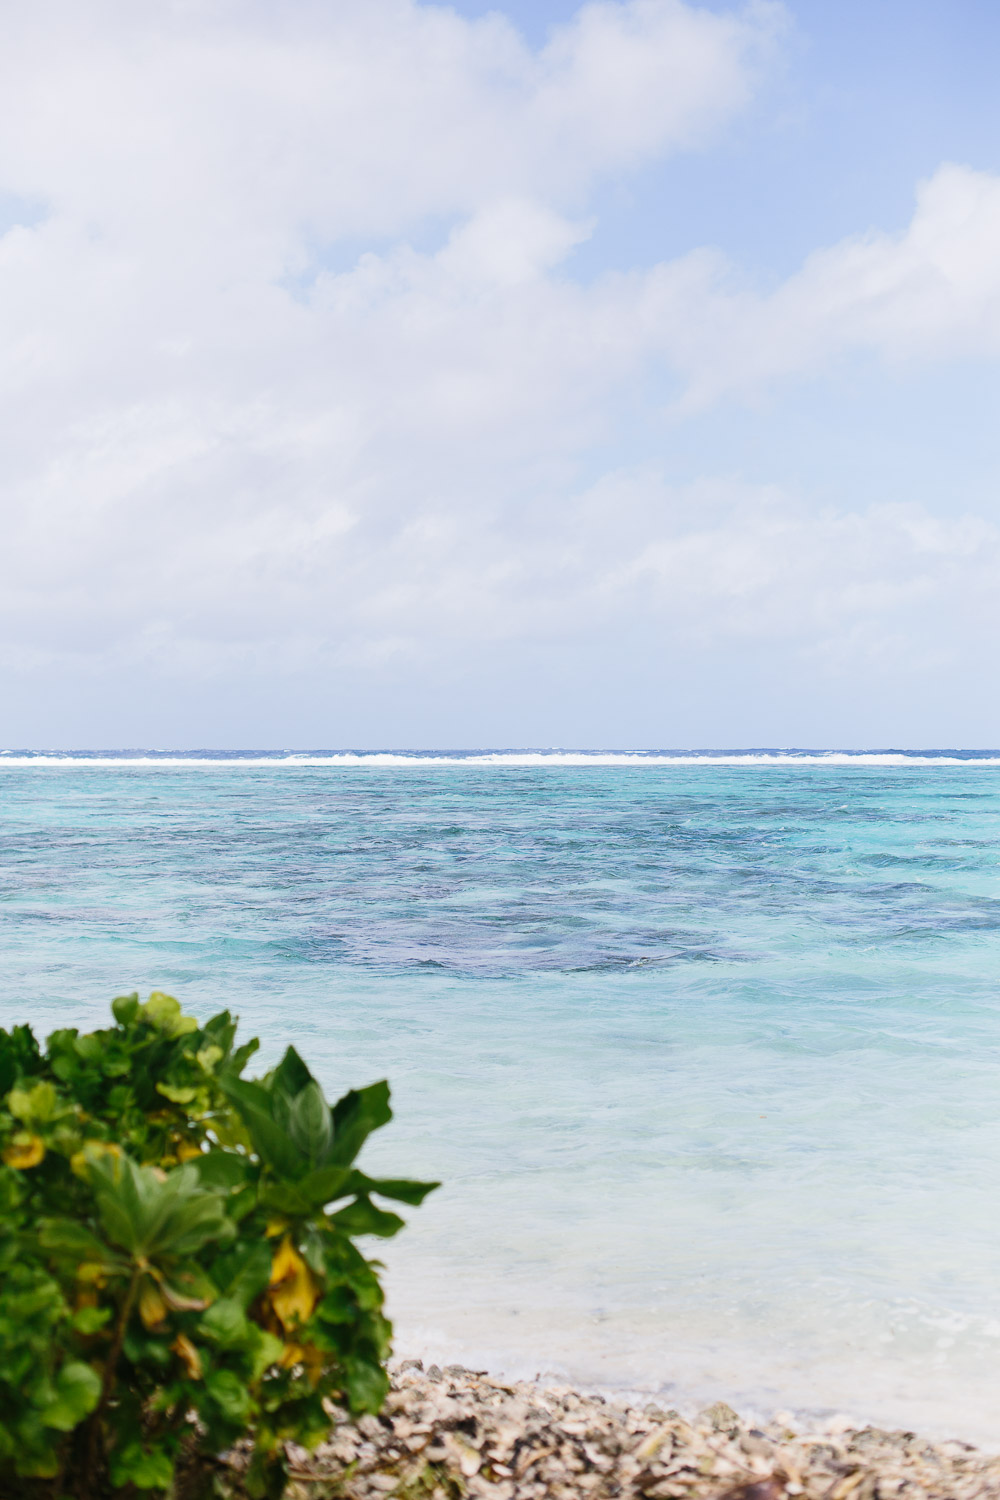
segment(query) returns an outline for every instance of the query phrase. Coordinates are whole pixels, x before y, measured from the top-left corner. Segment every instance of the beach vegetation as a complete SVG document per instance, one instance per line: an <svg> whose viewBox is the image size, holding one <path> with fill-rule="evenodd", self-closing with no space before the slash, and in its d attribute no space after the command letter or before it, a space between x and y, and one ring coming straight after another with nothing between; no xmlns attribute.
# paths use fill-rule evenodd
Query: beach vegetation
<svg viewBox="0 0 1000 1500"><path fill-rule="evenodd" d="M367 1176L356 1164L367 1138L392 1118L385 1082L349 1092L331 1106L298 1052L289 1047L278 1066L254 1081L242 1076L259 1043L237 1044L237 1021L226 1011L201 1025L169 995L154 993L144 1004L133 994L113 1001L113 1025L99 1031L57 1030L42 1048L27 1025L0 1032L0 1490L5 1500L104 1500L104 1496L205 1498L231 1493L229 1454L239 1451L239 1492L258 1500L277 1500L286 1487L288 1443L311 1449L329 1431L331 1401L355 1414L378 1412L388 1388L385 1365L391 1338L376 1261L365 1257L358 1238L395 1235L404 1222L385 1202L418 1205L435 1184Z"/></svg>

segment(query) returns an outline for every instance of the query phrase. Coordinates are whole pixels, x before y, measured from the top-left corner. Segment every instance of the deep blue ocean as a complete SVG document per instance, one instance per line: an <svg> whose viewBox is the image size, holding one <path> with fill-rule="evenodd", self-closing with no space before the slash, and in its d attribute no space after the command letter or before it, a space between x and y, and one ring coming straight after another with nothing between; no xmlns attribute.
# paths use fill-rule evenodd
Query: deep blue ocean
<svg viewBox="0 0 1000 1500"><path fill-rule="evenodd" d="M385 1254L399 1353L655 1393L681 1406L721 1397L752 1411L834 1412L1000 1443L1000 753L939 751L863 755L761 752L684 754L152 754L0 755L0 1023L102 1025L113 995L166 988L199 1016L228 1005L273 1059L293 1041L333 1092L388 1075L397 1112L371 1162L445 1182Z"/></svg>

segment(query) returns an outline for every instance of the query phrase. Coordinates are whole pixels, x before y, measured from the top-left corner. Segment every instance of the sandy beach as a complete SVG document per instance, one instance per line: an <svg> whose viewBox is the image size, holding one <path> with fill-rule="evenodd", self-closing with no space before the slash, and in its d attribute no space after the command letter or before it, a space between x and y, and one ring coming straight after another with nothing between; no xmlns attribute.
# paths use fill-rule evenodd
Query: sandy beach
<svg viewBox="0 0 1000 1500"><path fill-rule="evenodd" d="M930 1500L985 1500L1000 1496L1000 1459L958 1441L931 1442L910 1431L848 1427L838 1418L815 1430L797 1430L778 1421L754 1428L721 1402L688 1419L654 1405L628 1406L561 1387L507 1381L457 1366L423 1368L419 1361L403 1361L393 1369L392 1389L381 1415L353 1421L337 1412L330 1439L313 1454L294 1450L289 1500L309 1500L336 1495L349 1500L383 1500L393 1494L405 1500L556 1500L643 1497L655 1500L773 1500L801 1495L807 1500L885 1500L889 1497L926 1497Z"/></svg>

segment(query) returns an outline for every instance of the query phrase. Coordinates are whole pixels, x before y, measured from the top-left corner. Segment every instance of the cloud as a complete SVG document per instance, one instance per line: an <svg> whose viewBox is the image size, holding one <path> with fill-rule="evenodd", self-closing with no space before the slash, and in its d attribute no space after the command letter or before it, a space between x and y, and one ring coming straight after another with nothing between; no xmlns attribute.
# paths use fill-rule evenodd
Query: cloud
<svg viewBox="0 0 1000 1500"><path fill-rule="evenodd" d="M689 273L698 284L685 327L668 311L664 321L664 342L688 380L684 409L700 407L728 392L749 393L790 374L819 372L837 358L856 351L872 352L894 365L1000 354L1000 176L947 163L919 186L913 220L900 235L871 231L812 254L797 273L766 297L733 286L737 273L719 257L702 254L688 260Z"/></svg>
<svg viewBox="0 0 1000 1500"><path fill-rule="evenodd" d="M279 7L269 3L95 0L84 8L67 0L41 0L10 20L2 62L0 175L8 191L39 199L133 242L154 231L191 238L205 254L211 241L246 233L245 257L287 252L301 236L395 235L425 216L467 214L499 197L537 196L566 206L599 175L635 166L670 150L701 143L745 104L784 15L774 3L720 15L674 0L587 4L535 51L499 12L471 21L443 7L402 0L290 0Z"/></svg>
<svg viewBox="0 0 1000 1500"><path fill-rule="evenodd" d="M33 207L0 238L0 379L5 419L0 631L7 668L32 674L45 667L107 678L143 663L157 680L300 674L316 685L342 669L433 671L489 645L640 635L703 651L734 641L786 644L833 672L860 655L898 661L937 611L984 620L1000 557L996 529L972 516L937 521L916 505L816 509L777 489L715 479L682 486L620 461L621 430L672 380L686 385L688 406L750 393L863 348L900 360L997 351L1000 179L948 166L922 188L913 224L900 235L871 234L819 252L771 295L755 294L714 251L577 281L570 254L592 230L595 184L668 153L703 145L750 100L783 22L780 8L760 4L724 15L672 0L587 5L534 51L500 14L471 22L446 9L399 0L139 4L100 0L84 7L44 0L14 17L0 68L0 191Z"/></svg>
<svg viewBox="0 0 1000 1500"><path fill-rule="evenodd" d="M608 549L601 591L612 602L627 593L633 609L667 627L670 637L698 648L741 641L782 647L826 670L850 671L862 664L890 664L906 672L926 664L929 653L941 662L954 655L957 641L970 634L995 639L999 633L993 602L1000 579L1000 526L971 513L940 518L915 503L883 502L856 508L812 505L775 487L713 481L678 490L665 486L653 477L625 475L604 480L594 491L594 502L619 517L639 508L630 544L610 567Z"/></svg>
<svg viewBox="0 0 1000 1500"><path fill-rule="evenodd" d="M33 208L0 239L0 386L5 406L3 613L20 655L49 651L106 665L153 642L164 659L171 639L202 642L205 670L278 641L329 652L351 631L376 656L396 631L392 602L413 590L388 580L470 507L501 508L525 474L537 495L540 471L571 468L603 394L634 358L616 299L565 282L559 265L590 228L579 212L599 176L702 141L746 103L782 16L772 4L719 15L671 0L588 5L535 51L500 14L471 22L444 8L392 0L263 4L43 0L12 19L0 67L0 192ZM418 253L409 241L431 224L437 247ZM187 672L195 646L176 657Z"/></svg>

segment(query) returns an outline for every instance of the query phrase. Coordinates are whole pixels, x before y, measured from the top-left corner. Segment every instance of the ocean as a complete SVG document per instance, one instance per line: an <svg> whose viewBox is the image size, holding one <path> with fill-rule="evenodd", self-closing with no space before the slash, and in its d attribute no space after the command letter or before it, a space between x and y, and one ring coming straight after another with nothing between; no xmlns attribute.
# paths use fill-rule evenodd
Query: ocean
<svg viewBox="0 0 1000 1500"><path fill-rule="evenodd" d="M1000 1445L1000 752L940 752L338 753L0 754L0 1024L99 1026L114 994L166 988L200 1017L230 1006L272 1061L294 1042L331 1093L388 1076L397 1117L372 1148L369 1164L444 1182L383 1255L400 1354L635 1393L687 1409L721 1397L748 1413L834 1414Z"/></svg>

